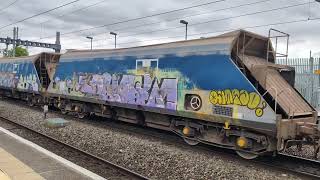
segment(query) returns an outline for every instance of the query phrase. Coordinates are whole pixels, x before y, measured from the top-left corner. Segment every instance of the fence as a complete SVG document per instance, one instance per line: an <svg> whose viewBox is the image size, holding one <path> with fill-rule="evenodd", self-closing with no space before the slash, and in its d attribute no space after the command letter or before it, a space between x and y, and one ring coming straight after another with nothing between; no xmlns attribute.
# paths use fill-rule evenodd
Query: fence
<svg viewBox="0 0 320 180"><path fill-rule="evenodd" d="M295 87L301 94L311 105L317 109L319 109L320 107L320 58L314 58L310 57L312 58L290 58L286 60L287 59L277 59L276 62L278 64L288 65L294 67L295 69L296 74L295 79Z"/></svg>

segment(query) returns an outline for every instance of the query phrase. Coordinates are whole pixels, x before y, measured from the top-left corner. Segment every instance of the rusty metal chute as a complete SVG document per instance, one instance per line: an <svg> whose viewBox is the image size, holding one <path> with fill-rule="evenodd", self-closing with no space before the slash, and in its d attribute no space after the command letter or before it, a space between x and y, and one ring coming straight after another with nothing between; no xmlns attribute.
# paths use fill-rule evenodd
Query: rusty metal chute
<svg viewBox="0 0 320 180"><path fill-rule="evenodd" d="M312 122L315 121L314 115L315 110L300 94L293 86L294 84L294 68L287 66L274 64L275 60L278 54L272 46L270 38L277 38L279 36L265 37L244 31L240 31L238 37L234 42L232 52L232 56L235 62L238 64L240 69L249 77L253 77L254 81L253 84L257 83L264 89L259 93L264 94L269 94L274 102L268 102L274 106L272 106L277 114L282 114L283 118L291 119L301 117L312 117ZM281 54L279 55L287 57L287 54ZM286 33L284 37L290 37ZM278 32L283 32L279 31L275 31Z"/></svg>
<svg viewBox="0 0 320 180"><path fill-rule="evenodd" d="M34 59L34 63L39 77L40 82L43 88L46 89L49 85L53 78L58 61L59 63L60 54L54 53L41 53Z"/></svg>
<svg viewBox="0 0 320 180"><path fill-rule="evenodd" d="M246 66L247 66L251 73L265 90L267 90L279 105L286 113L290 117L305 115L311 115L314 110L298 92L281 76L280 71L283 70L290 70L290 67L286 68L285 66L278 66L274 64L266 62L266 60L258 57L245 55L241 59Z"/></svg>

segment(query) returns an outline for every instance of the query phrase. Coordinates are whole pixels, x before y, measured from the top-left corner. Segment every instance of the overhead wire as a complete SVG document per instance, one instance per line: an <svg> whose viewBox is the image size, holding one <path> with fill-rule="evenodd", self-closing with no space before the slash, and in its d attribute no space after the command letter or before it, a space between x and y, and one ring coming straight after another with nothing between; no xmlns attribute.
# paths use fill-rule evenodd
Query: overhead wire
<svg viewBox="0 0 320 180"><path fill-rule="evenodd" d="M133 26L129 26L122 28L117 29L113 29L113 31L120 32L118 31L124 30L131 29L129 30L136 29L141 27L145 27L151 25L159 24L165 22L171 22L177 20L179 20L185 18L198 16L208 14L216 13L222 11L238 8L248 6L254 5L267 2L273 0L261 0L263 1L259 1L248 3L242 4L235 6L233 6L225 8L218 9L208 12L204 12L190 15L182 16L182 17L166 19L162 21L160 21L149 23ZM104 32L102 33L93 34L93 36L104 34L107 32Z"/></svg>
<svg viewBox="0 0 320 180"><path fill-rule="evenodd" d="M225 18L210 20L210 21L201 22L193 24L189 24L189 26L194 26L203 24L207 24L213 22L219 21L236 18L263 13L279 10L284 9L300 6L307 4L310 6L310 2L306 2L308 3L301 3L293 5L286 6L272 9L243 14L235 16L233 16ZM320 18L310 18L310 14L308 18L309 19L304 19L289 21L265 24L253 26L242 27L242 29L249 29L262 27L269 26L275 26L285 24L290 24L309 21L319 20ZM134 41L122 43L118 43L118 45L131 44L129 43L146 42L160 40L184 37L184 36L179 35L181 36L165 37L166 38L153 39L138 41ZM240 28L230 28L232 29L227 29L216 31L203 32L201 33L189 34L190 37L200 35L210 34L214 33L223 32L239 29ZM185 27L186 26L176 26L178 27L173 27L165 29L157 30L153 31L143 32L136 34L130 34L127 36L121 36L124 37L128 37L135 36L141 34L152 33L154 32L167 30ZM161 22L154 22L152 23L144 24L139 26L144 26L149 25L160 23ZM192 15L188 15L180 18L175 18L174 20L170 20L173 21L179 19L188 17L192 17ZM253 2L252 4L260 3L270 1L272 0L264 0L266 1L261 1ZM61 35L67 34L71 34L76 33L75 31L71 31L63 34ZM103 25L103 27L110 26L114 24L115 23L110 23L112 24ZM126 23L124 21L116 22L117 23L121 23L119 24ZM243 5L239 5L240 7L243 6L247 5L252 3L248 3ZM96 30L98 26L94 27L91 27ZM79 31L77 32L80 32L84 31L83 29ZM206 13L199 13L202 14L208 14ZM237 6L233 6L234 9ZM134 19L132 19L130 20L134 21ZM222 8L225 9L229 9L227 8ZM140 27L136 26L134 27Z"/></svg>
<svg viewBox="0 0 320 180"><path fill-rule="evenodd" d="M57 18L63 17L68 15L73 14L77 12L82 11L86 9L88 9L95 6L106 2L108 0L101 0L103 1L99 1L97 2L86 6L75 10L64 14L62 14L56 17ZM52 19L49 19L45 21L40 23L40 24L44 24L48 22L52 21Z"/></svg>
<svg viewBox="0 0 320 180"><path fill-rule="evenodd" d="M189 28L191 26L196 26L210 23L220 21L228 20L242 17L247 16L248 16L265 13L267 12L271 12L286 9L301 6L308 4L310 3L300 3L298 4L292 5L276 8L266 10L258 11L250 13L241 14L241 15L234 16L223 18L206 21L192 24L188 24ZM164 31L171 30L179 28L183 28L186 26L176 26L174 27L161 29L157 30L142 32L128 35L124 36L121 36L122 38L127 37L132 37L138 35L144 34Z"/></svg>
<svg viewBox="0 0 320 180"><path fill-rule="evenodd" d="M20 0L16 0L14 1L8 5L3 8L0 9L0 12L4 11L18 2Z"/></svg>
<svg viewBox="0 0 320 180"><path fill-rule="evenodd" d="M71 34L86 31L101 28L110 26L115 25L117 25L130 22L144 19L158 16L181 11L195 8L205 6L211 4L222 2L228 0L217 0L213 1L196 5L186 7L172 10L164 12L152 14L151 15L143 16L135 18L125 20L111 23L98 26L96 26L88 28L80 29L81 30L70 31L65 33L61 33L61 35ZM43 37L43 39L46 38L50 38L55 36L46 36L48 37Z"/></svg>
<svg viewBox="0 0 320 180"><path fill-rule="evenodd" d="M51 9L45 11L34 15L28 17L17 21L6 25L0 27L0 29L3 29L12 25L14 25L18 23L24 22L25 21L36 17L50 12L61 8L72 4L77 2L81 0L74 0L74 1L61 5Z"/></svg>
<svg viewBox="0 0 320 180"><path fill-rule="evenodd" d="M105 2L107 0L104 0L97 2L81 8L67 13L61 15L56 17L56 18L63 17L68 15L73 14L80 11L87 9L88 9L97 5ZM44 24L52 20L50 19L49 19L45 21L41 23L40 22L41 28L41 33L43 28L43 24ZM192 2L192 4L197 3L203 1L201 0L197 0L196 2ZM39 37L41 38L37 39L38 40L45 39L49 37Z"/></svg>
<svg viewBox="0 0 320 180"><path fill-rule="evenodd" d="M265 13L270 12L277 11L290 8L301 6L308 4L309 3L300 3L298 4L290 5L277 8L273 8L271 9L258 11L249 13L245 13L240 15L227 17L218 19L211 20L203 22L200 22L192 24L188 24L189 28L191 26L196 26L210 23L214 22L228 20L243 17L248 16ZM133 34L126 35L120 37L123 38L134 37L138 35L148 34L157 32L161 32L176 29L181 28L185 28L185 26L177 26L173 27L161 29L150 31L141 32Z"/></svg>
<svg viewBox="0 0 320 180"><path fill-rule="evenodd" d="M233 28L229 28L221 30L204 32L198 33L189 34L188 37L197 36L207 35L210 34L227 32L242 29L252 29L270 26L275 26L287 24L291 24L304 22L320 20L320 17L316 18L308 18L296 20L289 21L285 21L273 23L264 24L252 26L248 26ZM181 38L186 36L183 35L180 35L176 36L166 37L153 39L143 40L133 41L121 43L117 43L117 45L122 45L136 43L142 43L146 42L163 40L170 39Z"/></svg>

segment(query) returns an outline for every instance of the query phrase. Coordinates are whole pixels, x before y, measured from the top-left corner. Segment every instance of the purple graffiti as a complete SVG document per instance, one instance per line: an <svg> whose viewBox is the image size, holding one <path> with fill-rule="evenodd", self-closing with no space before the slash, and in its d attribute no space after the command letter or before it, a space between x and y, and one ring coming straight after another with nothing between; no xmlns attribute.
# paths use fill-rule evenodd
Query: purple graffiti
<svg viewBox="0 0 320 180"><path fill-rule="evenodd" d="M67 89L73 89L78 92L80 92L86 96L94 96L100 99L112 102L120 102L122 103L139 105L151 107L166 108L164 109L176 110L177 106L177 84L178 82L176 78L165 78L159 79L155 77L153 78L149 75L119 75L113 74L105 73L101 75L79 74L78 78L74 78L75 83L69 80L60 81L59 91L63 93L67 93Z"/></svg>

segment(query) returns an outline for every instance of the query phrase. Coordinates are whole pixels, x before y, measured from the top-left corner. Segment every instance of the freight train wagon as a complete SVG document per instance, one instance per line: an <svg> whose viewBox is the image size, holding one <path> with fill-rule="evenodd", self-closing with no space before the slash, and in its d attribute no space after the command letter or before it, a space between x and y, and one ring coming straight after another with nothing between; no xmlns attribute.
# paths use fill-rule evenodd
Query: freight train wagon
<svg viewBox="0 0 320 180"><path fill-rule="evenodd" d="M109 50L79 51L70 51L61 56L59 63L48 89L48 94L56 99L54 104L64 112L74 111L78 113L80 117L93 113L120 120L172 131L184 138L187 143L194 145L200 142L219 146L236 150L240 155L246 158L253 158L260 154L278 151L293 144L305 142L305 137L313 143L318 139L312 137L317 132L316 121L317 113L300 94L293 88L294 78L294 69L287 66L274 65L275 56L268 38L240 30L215 37L202 39L131 48Z"/></svg>
<svg viewBox="0 0 320 180"><path fill-rule="evenodd" d="M37 55L27 57L15 58L4 58L0 59L0 95L2 95L20 99L25 100L32 106L36 104L43 104L45 99L42 93L45 92L50 82L46 68L49 70L54 68L50 67L46 67L47 62L45 60L53 63L58 61L60 55L51 53L42 53Z"/></svg>
<svg viewBox="0 0 320 180"><path fill-rule="evenodd" d="M62 55L42 53L40 60L33 61L40 82L42 99L40 102L46 102L60 109L64 113L74 112L81 118L93 114L150 127L162 129L174 132L180 136L190 145L195 145L201 142L234 150L242 157L251 159L263 154L281 151L293 145L311 144L319 148L319 130L316 123L317 113L308 103L294 88L294 68L275 64L275 53L268 38L245 31L240 30L215 37L140 47L108 50L72 50Z"/></svg>

